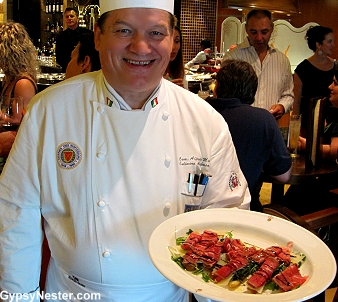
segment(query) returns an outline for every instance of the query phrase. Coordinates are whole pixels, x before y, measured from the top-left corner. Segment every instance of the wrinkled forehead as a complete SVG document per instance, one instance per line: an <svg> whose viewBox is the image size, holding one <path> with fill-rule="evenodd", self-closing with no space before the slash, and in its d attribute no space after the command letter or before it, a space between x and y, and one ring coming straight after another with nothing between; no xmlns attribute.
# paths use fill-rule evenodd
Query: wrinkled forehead
<svg viewBox="0 0 338 302"><path fill-rule="evenodd" d="M119 24L123 24L128 25L132 27L144 27L142 28L151 27L157 27L166 28L170 32L172 31L171 20L171 14L168 12L160 9L144 8L128 8L124 9L120 9L108 12L104 22L106 28L112 25Z"/></svg>
<svg viewBox="0 0 338 302"><path fill-rule="evenodd" d="M77 15L74 10L70 10L72 11L67 11L65 12L65 16L68 16L77 17Z"/></svg>
<svg viewBox="0 0 338 302"><path fill-rule="evenodd" d="M173 14L174 12L174 0L100 0L100 8L101 14L105 13L106 12L120 9L125 8L155 8L167 11Z"/></svg>
<svg viewBox="0 0 338 302"><path fill-rule="evenodd" d="M266 29L272 30L273 28L273 24L271 20L267 17L251 17L246 23L246 28L249 30L255 30L260 31Z"/></svg>

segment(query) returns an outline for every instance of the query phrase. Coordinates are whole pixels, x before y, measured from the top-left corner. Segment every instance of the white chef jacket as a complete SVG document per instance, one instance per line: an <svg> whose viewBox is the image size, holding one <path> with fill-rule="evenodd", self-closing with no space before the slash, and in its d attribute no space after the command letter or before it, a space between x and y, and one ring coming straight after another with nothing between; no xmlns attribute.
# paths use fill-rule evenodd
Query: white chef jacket
<svg viewBox="0 0 338 302"><path fill-rule="evenodd" d="M143 110L122 111L117 102L112 99L105 85L102 71L75 77L53 86L36 95L31 101L0 179L0 289L13 293L25 293L34 291L38 286L40 267L42 234L40 217L43 217L46 234L53 258L48 274L46 290L65 292L70 291L84 292L98 289L107 294L100 301L172 301L171 296L180 295L175 301L186 301L186 294L161 275L152 264L147 251L148 241L152 232L161 222L182 212L189 205L198 205L202 207L235 207L249 209L250 197L246 181L240 169L235 151L227 125L221 116L199 97L184 89L163 79L155 99L148 102ZM185 195L189 173L195 173L197 168L212 175L202 197Z"/></svg>

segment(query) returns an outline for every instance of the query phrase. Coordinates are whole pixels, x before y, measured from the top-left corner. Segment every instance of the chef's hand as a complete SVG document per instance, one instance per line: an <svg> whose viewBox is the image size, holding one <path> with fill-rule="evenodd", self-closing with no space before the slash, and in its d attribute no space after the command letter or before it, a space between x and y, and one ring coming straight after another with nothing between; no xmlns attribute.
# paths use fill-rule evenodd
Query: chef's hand
<svg viewBox="0 0 338 302"><path fill-rule="evenodd" d="M285 111L284 106L280 104L276 104L272 106L269 111L276 119L277 120L279 119L284 115Z"/></svg>

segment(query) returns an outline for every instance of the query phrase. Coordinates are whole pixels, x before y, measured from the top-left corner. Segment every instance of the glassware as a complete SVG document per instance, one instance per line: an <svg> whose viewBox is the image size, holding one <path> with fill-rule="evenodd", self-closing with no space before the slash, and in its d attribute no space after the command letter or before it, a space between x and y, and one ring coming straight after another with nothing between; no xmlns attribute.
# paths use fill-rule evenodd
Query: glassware
<svg viewBox="0 0 338 302"><path fill-rule="evenodd" d="M0 113L0 124L4 131L17 131L18 129L24 114L24 106L23 97L14 97L12 98L7 96L1 98L0 103L1 112Z"/></svg>
<svg viewBox="0 0 338 302"><path fill-rule="evenodd" d="M290 117L289 128L288 147L291 157L296 157L299 155L297 154L299 135L300 135L301 121L301 115L291 115Z"/></svg>

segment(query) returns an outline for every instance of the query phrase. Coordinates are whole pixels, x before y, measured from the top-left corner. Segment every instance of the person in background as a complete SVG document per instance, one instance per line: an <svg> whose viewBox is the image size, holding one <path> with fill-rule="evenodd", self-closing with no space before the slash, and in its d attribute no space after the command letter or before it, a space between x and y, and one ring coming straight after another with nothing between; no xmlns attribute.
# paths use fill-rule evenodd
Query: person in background
<svg viewBox="0 0 338 302"><path fill-rule="evenodd" d="M4 76L1 93L1 97L23 97L24 106L26 108L31 99L37 92L37 73L38 63L35 48L24 26L16 22L10 21L0 26L0 69L3 69Z"/></svg>
<svg viewBox="0 0 338 302"><path fill-rule="evenodd" d="M192 60L185 64L185 68L189 69L191 67L196 64L202 64L207 63L211 50L211 43L209 39L202 39L200 43L201 50Z"/></svg>
<svg viewBox="0 0 338 302"><path fill-rule="evenodd" d="M269 110L277 120L285 114L292 110L293 100L293 80L290 63L287 57L283 53L269 45L270 38L273 31L274 26L272 21L271 12L267 10L254 9L248 13L245 26L247 37L242 43L230 51L224 54L223 59L237 59L249 62L253 67L259 79L258 86L253 106Z"/></svg>
<svg viewBox="0 0 338 302"><path fill-rule="evenodd" d="M332 80L335 68L335 60L329 56L331 56L335 45L333 32L331 28L320 26L314 26L307 31L306 35L308 46L314 53L312 56L304 60L296 67L294 75L294 95L293 114L297 115L302 114L301 127L301 136L306 138L306 131L308 120L309 103L311 98L320 97L328 97L330 92L328 87ZM327 107L326 105L325 111L327 111Z"/></svg>
<svg viewBox="0 0 338 302"><path fill-rule="evenodd" d="M328 87L330 93L329 100L333 107L333 109L329 111L329 114L325 118L325 124L322 143L320 148L323 159L326 160L332 161L332 163L338 162L338 69L334 71L333 81ZM299 141L299 151L306 151L306 138L300 136Z"/></svg>
<svg viewBox="0 0 338 302"><path fill-rule="evenodd" d="M67 29L61 32L58 36L56 40L56 46L55 50L56 58L57 63L62 67L62 72L64 73L71 58L71 53L79 42L79 38L80 34L84 33L91 32L89 29L79 26L78 12L75 8L69 7L64 10L64 18L67 25Z"/></svg>
<svg viewBox="0 0 338 302"><path fill-rule="evenodd" d="M252 198L250 208L251 210L262 211L262 206L259 200L259 193L262 185L261 176L262 171L281 182L287 182L291 174L291 159L284 142L276 120L267 110L250 106L253 103L258 84L258 78L253 68L249 63L239 60L225 60L222 64L221 68L217 74L214 92L214 98L207 98L206 101L216 109L224 118L228 125L234 143L241 168L247 180Z"/></svg>
<svg viewBox="0 0 338 302"><path fill-rule="evenodd" d="M99 292L101 302L120 301L165 301L188 302L188 293L166 279L152 264L147 247L150 236L157 226L164 221L181 213L195 209L233 207L248 210L250 206L250 195L245 178L241 170L229 130L223 118L207 103L191 92L163 79L172 48L175 19L173 14L174 0L161 1L155 0L100 0L101 15L95 27L95 44L100 56L102 70L80 75L54 85L38 94L29 105L8 160L6 169L0 179L0 290L10 293L37 293L41 261L41 245L43 238L42 219L51 254L47 277L45 293L68 293L86 295ZM198 184L196 193L190 189L189 175L202 173L212 175L207 185Z"/></svg>
<svg viewBox="0 0 338 302"><path fill-rule="evenodd" d="M170 61L167 68L165 72L164 78L184 88L188 89L188 84L185 77L185 71L183 61L183 55L181 45L182 47L182 37L180 28L177 26L175 26L173 38L173 46L172 51L170 55Z"/></svg>
<svg viewBox="0 0 338 302"><path fill-rule="evenodd" d="M289 208L298 214L303 215L333 206L337 206L337 201L336 194L331 194L330 190L337 188L337 176L324 176L318 176L315 180L306 184L290 186L286 192L283 199L283 205ZM321 159L328 164L337 165L338 161L338 70L334 71L333 81L329 86L330 93L329 100L333 107L328 113L325 119L325 126L322 135L322 139L320 147ZM298 150L301 152L306 150L306 138L299 136L299 146ZM314 200L318 202L307 202L309 200ZM306 207L302 201L306 201Z"/></svg>
<svg viewBox="0 0 338 302"><path fill-rule="evenodd" d="M35 48L24 26L16 22L10 21L0 26L0 69L2 69L4 76L2 84L1 98L22 97L24 104L24 108L26 108L31 99L37 92L37 71L38 63ZM9 131L5 131L1 126L0 129L0 173L1 173L15 138L17 132Z"/></svg>
<svg viewBox="0 0 338 302"><path fill-rule="evenodd" d="M94 37L94 32L87 32L89 33L84 33L79 36L79 41L77 45L74 49L71 54L71 59L67 66L66 71L65 78L67 79L76 75L88 72L100 70L101 66L98 52L95 48Z"/></svg>

